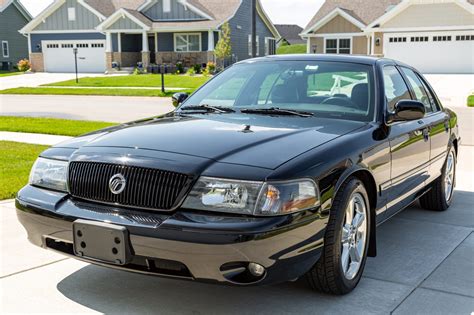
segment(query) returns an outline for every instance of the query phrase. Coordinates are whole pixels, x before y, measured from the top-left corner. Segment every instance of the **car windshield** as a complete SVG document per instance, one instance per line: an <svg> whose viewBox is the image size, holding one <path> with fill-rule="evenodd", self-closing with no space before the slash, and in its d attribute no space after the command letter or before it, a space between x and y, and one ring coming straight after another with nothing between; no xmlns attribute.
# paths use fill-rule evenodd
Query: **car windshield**
<svg viewBox="0 0 474 315"><path fill-rule="evenodd" d="M223 72L191 96L180 109L184 109L188 106L228 107L243 114L266 114L271 115L286 114L290 111L310 113L307 117L311 116L352 120L368 122L374 120L374 87L373 68L368 65L340 62L296 61L251 61L235 65Z"/></svg>

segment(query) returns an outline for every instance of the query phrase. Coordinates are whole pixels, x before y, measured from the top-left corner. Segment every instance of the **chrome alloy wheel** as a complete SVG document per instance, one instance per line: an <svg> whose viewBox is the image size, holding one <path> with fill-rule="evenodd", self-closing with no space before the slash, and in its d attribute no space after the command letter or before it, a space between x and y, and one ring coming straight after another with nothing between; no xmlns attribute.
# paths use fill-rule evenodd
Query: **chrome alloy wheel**
<svg viewBox="0 0 474 315"><path fill-rule="evenodd" d="M444 178L444 182L445 196L447 203L451 200L453 193L454 188L455 170L455 159L454 152L451 150L448 155L446 163Z"/></svg>
<svg viewBox="0 0 474 315"><path fill-rule="evenodd" d="M367 237L368 224L367 219L367 207L365 199L362 194L356 192L351 197L345 211L345 215L344 224L342 229L341 246L341 263L345 278L351 280L355 278L361 266L365 252Z"/></svg>

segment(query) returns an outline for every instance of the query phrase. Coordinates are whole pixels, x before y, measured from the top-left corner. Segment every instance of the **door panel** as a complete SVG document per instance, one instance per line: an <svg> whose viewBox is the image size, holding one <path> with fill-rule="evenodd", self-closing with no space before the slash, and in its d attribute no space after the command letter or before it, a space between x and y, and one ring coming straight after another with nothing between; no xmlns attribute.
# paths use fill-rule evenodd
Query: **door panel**
<svg viewBox="0 0 474 315"><path fill-rule="evenodd" d="M428 176L430 153L429 125L423 120L411 121L394 123L389 128L389 139L392 165L391 170L391 183L387 193L388 197L387 209L382 219L386 219L403 208L408 204L412 202L414 194L424 186ZM412 99L412 94L405 80L397 68L393 66L386 66L384 69L384 86L387 103L386 107L388 112L393 113L396 103L401 100L406 99Z"/></svg>

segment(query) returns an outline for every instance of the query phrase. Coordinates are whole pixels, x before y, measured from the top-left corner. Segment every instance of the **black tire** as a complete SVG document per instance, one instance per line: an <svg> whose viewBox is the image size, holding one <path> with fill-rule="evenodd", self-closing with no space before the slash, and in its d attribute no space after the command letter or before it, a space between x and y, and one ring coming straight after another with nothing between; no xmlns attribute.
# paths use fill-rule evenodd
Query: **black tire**
<svg viewBox="0 0 474 315"><path fill-rule="evenodd" d="M360 281L365 265L370 237L370 219L371 214L369 200L367 192L362 182L355 177L351 177L342 185L334 200L325 234L323 251L319 260L311 270L306 275L307 280L313 289L329 294L338 295L346 294L352 291ZM367 232L364 252L362 256L360 267L355 277L351 280L347 279L344 273L341 260L342 254L341 240L342 236L342 229L345 222L345 210L354 193L359 193L365 199L366 207L366 212Z"/></svg>
<svg viewBox="0 0 474 315"><path fill-rule="evenodd" d="M431 189L419 199L421 207L428 210L439 211L443 211L447 210L450 206L453 199L454 192L454 188L456 172L456 165L457 161L456 152L452 146L448 151L448 156L442 170L442 175L431 184ZM448 169L448 158L451 153L454 160L453 164L454 176L452 180L452 192L449 198L445 192L446 186L446 182L445 180Z"/></svg>

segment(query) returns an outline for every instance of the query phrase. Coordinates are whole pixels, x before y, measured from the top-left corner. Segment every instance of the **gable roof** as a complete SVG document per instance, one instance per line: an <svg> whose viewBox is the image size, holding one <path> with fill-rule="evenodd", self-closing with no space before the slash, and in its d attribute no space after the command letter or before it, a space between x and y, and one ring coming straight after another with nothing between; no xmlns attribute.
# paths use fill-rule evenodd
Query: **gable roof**
<svg viewBox="0 0 474 315"><path fill-rule="evenodd" d="M335 10L341 10L346 13L352 18L367 26L371 25L373 23L389 12L403 3L410 2L407 0L326 0L322 6L308 24L303 32L304 33L311 32L315 25L317 25ZM474 5L474 0L457 0L462 3L462 2Z"/></svg>
<svg viewBox="0 0 474 315"><path fill-rule="evenodd" d="M378 18L383 15L395 6L399 4L403 0L326 0L325 2L305 28L304 33L311 31L314 25L315 25L322 20L329 14L338 8L363 24L367 25L374 21Z"/></svg>
<svg viewBox="0 0 474 315"><path fill-rule="evenodd" d="M16 0L0 0L0 12L2 12L6 9L12 4L14 4L17 8L24 16L28 21L32 20L32 17L28 10L22 5L20 1Z"/></svg>
<svg viewBox="0 0 474 315"><path fill-rule="evenodd" d="M282 38L286 40L289 44L303 44L307 42L301 38L299 34L303 31L303 28L298 25L285 24L281 24L279 25L275 25L276 28L280 34Z"/></svg>

